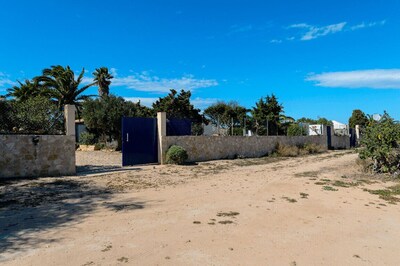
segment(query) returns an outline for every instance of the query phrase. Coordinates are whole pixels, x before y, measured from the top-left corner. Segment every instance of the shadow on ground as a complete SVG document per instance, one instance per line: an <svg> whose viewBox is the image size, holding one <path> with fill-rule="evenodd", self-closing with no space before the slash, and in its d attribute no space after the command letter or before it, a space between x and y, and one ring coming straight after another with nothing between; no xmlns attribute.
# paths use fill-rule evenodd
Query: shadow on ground
<svg viewBox="0 0 400 266"><path fill-rule="evenodd" d="M133 167L124 167L116 165L111 165L107 166L101 165L82 165L76 167L78 176L84 176L96 174L107 173L118 172L132 170L137 170L137 171L141 170L141 168Z"/></svg>
<svg viewBox="0 0 400 266"><path fill-rule="evenodd" d="M60 228L74 224L88 216L93 210L99 206L105 207L115 211L143 209L146 203L131 201L128 203L114 203L110 201L112 196L112 190L105 188L96 186L92 183L76 179L58 178L43 178L35 180L10 181L0 182L0 261L7 259L4 253L13 254L29 249L33 249L39 245L48 244L59 240L56 236L53 238L41 238L39 233L49 229Z"/></svg>

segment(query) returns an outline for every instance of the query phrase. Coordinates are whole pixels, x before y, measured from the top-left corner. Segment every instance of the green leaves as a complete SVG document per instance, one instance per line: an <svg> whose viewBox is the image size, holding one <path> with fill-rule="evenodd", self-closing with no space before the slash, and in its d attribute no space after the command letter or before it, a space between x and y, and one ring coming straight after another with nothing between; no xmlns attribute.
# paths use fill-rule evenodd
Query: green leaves
<svg viewBox="0 0 400 266"><path fill-rule="evenodd" d="M167 115L172 118L186 118L191 120L195 123L200 123L203 121L203 117L200 113L200 109L195 108L190 102L191 92L182 90L179 93L175 90L171 89L171 92L166 96L157 100L153 105L154 112L167 112Z"/></svg>
<svg viewBox="0 0 400 266"><path fill-rule="evenodd" d="M219 124L221 128L228 128L234 126L238 127L243 126L244 120L247 116L248 110L244 107L239 105L237 102L232 101L227 103L223 102L218 102L210 106L204 110L204 114L208 120L210 120L212 124L217 125ZM232 125L232 119L234 124Z"/></svg>
<svg viewBox="0 0 400 266"><path fill-rule="evenodd" d="M94 78L94 84L96 84L97 85L99 89L98 92L100 97L107 96L109 95L109 87L111 83L111 79L115 78L108 72L108 68L104 67L100 67L95 70L95 72L93 72Z"/></svg>
<svg viewBox="0 0 400 266"><path fill-rule="evenodd" d="M0 110L2 110L2 115L0 118L0 132L3 131L7 133L11 132L18 133L52 134L58 134L63 133L64 129L63 113L59 110L55 104L45 97L38 96L36 97L31 97L23 101L18 101L14 100L8 101L2 101L0 105Z"/></svg>
<svg viewBox="0 0 400 266"><path fill-rule="evenodd" d="M93 83L82 87L80 87L83 78L84 72L84 68L80 73L76 79L74 73L69 66L64 67L59 65L50 68L44 69L41 76L35 77L34 80L38 85L39 87L44 88L48 90L51 98L55 99L60 109L66 104L72 104L78 106L82 98L81 94L87 89L93 85Z"/></svg>
<svg viewBox="0 0 400 266"><path fill-rule="evenodd" d="M255 120L254 123L257 135L276 135L279 133L280 121L281 114L283 113L284 109L283 105L279 103L277 98L273 93L272 95L261 99L256 103L256 105L251 112L253 119Z"/></svg>
<svg viewBox="0 0 400 266"><path fill-rule="evenodd" d="M356 125L359 125L363 127L368 123L368 119L364 112L358 109L354 109L356 110L353 110L352 115L349 119L349 127L351 128L355 128Z"/></svg>
<svg viewBox="0 0 400 266"><path fill-rule="evenodd" d="M400 125L397 123L385 112L380 121L376 121L371 118L368 122L362 137L361 142L363 148L360 152L360 158L365 159L369 158L372 159L373 163L372 167L375 172L380 172L384 173L388 172L392 173L400 169L400 152L399 148L400 138Z"/></svg>
<svg viewBox="0 0 400 266"><path fill-rule="evenodd" d="M153 112L148 108L143 106L138 103L133 103L125 100L121 97L118 97L113 95L109 95L94 100L89 98L84 101L82 115L86 125L90 131L94 133L98 136L106 136L110 139L114 139L120 141L121 137L121 122L123 116L136 117L149 117L153 116Z"/></svg>

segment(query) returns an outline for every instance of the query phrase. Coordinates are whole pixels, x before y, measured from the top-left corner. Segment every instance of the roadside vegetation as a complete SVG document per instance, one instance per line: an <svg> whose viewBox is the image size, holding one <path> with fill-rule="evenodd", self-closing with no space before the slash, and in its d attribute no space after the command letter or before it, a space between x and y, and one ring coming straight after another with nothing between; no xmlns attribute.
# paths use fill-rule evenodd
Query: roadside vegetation
<svg viewBox="0 0 400 266"><path fill-rule="evenodd" d="M400 174L400 149L399 145L400 141L400 124L397 122L385 112L385 113L378 122L371 117L368 122L364 130L361 141L361 147L359 151L359 156L361 160L361 163L367 171L371 171L375 173L387 173L392 174L397 178Z"/></svg>

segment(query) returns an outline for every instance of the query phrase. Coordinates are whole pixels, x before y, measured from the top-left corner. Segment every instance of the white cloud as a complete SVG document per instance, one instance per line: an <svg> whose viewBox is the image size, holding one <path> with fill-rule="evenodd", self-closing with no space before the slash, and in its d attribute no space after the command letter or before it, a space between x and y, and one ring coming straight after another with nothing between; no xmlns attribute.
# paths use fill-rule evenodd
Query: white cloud
<svg viewBox="0 0 400 266"><path fill-rule="evenodd" d="M367 23L363 22L359 24L355 25L351 27L350 26L350 30L355 30L371 27L378 26L382 26L386 24L386 20L382 20L382 21L371 22Z"/></svg>
<svg viewBox="0 0 400 266"><path fill-rule="evenodd" d="M152 76L144 74L135 74L127 76L124 77L120 76L116 76L112 81L111 86L122 86L139 91L143 91L159 93L169 92L171 88L172 89L179 90L183 89L188 90L194 90L199 88L203 88L212 87L218 85L218 83L216 80L204 79L196 79L191 75L184 76L180 78L174 78L170 79L164 78L160 78L156 76Z"/></svg>
<svg viewBox="0 0 400 266"><path fill-rule="evenodd" d="M276 39L274 39L269 42L271 43L276 43L274 44L282 43L282 40Z"/></svg>
<svg viewBox="0 0 400 266"><path fill-rule="evenodd" d="M304 40L303 41L315 39L319 37L325 36L329 34L333 34L339 32L343 30L347 23L348 22L340 22L342 23L333 24L325 26L321 26L321 27L309 25L305 23L297 24L290 25L289 28L297 28L306 29L306 32L301 35L300 40Z"/></svg>
<svg viewBox="0 0 400 266"><path fill-rule="evenodd" d="M213 98L202 98L196 97L198 98L194 98L191 102L195 107L200 109L204 109L209 106L219 101L219 99Z"/></svg>
<svg viewBox="0 0 400 266"><path fill-rule="evenodd" d="M361 88L384 89L400 89L400 69L374 69L370 70L359 70L343 72L332 72L317 74L312 74L307 77L306 80L315 82L316 86L325 87L350 88Z"/></svg>
<svg viewBox="0 0 400 266"><path fill-rule="evenodd" d="M214 103L218 102L218 99L212 98L201 98L197 97L193 99L192 98L191 102L196 108L203 109ZM160 98L150 97L124 97L125 100L130 101L136 103L140 101L141 104L148 107L151 107L153 103L157 101Z"/></svg>
<svg viewBox="0 0 400 266"><path fill-rule="evenodd" d="M306 41L312 40L321 37L328 35L333 34L344 31L353 31L361 29L366 28L377 26L382 26L386 24L386 19L381 21L368 22L364 22L352 26L345 22L341 22L339 23L322 26L311 25L306 23L299 23L290 25L285 29L295 29L298 31L297 35L299 40ZM294 36L289 38L285 38L288 40L294 40Z"/></svg>
<svg viewBox="0 0 400 266"><path fill-rule="evenodd" d="M142 97L124 97L125 100L130 101L136 103L138 103L140 100L141 105L148 106L146 107L151 107L153 103L159 99L160 98L156 98L150 97L152 98Z"/></svg>
<svg viewBox="0 0 400 266"><path fill-rule="evenodd" d="M249 24L247 25L232 25L230 28L230 32L227 34L230 35L237 33L247 32L253 30L253 25Z"/></svg>
<svg viewBox="0 0 400 266"><path fill-rule="evenodd" d="M18 85L18 83L14 81L11 80L8 75L2 72L0 72L0 91L6 91L7 88Z"/></svg>
<svg viewBox="0 0 400 266"><path fill-rule="evenodd" d="M181 90L181 89L188 90L192 91L199 88L205 88L219 85L217 81L213 79L197 79L192 75L185 75L179 78L161 78L157 76L152 76L146 71L139 73L134 73L127 76L121 76L117 74L117 69L111 67L110 72L114 77L112 80L111 87L126 87L138 91L143 91L157 93L165 93L170 91L170 89ZM93 78L85 77L84 76L83 83L88 84L93 82Z"/></svg>

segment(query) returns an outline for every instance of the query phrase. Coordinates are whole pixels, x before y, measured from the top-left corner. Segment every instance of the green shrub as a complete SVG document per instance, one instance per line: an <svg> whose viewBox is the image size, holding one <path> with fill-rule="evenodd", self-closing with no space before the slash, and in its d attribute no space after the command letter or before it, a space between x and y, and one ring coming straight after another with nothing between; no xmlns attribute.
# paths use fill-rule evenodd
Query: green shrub
<svg viewBox="0 0 400 266"><path fill-rule="evenodd" d="M292 124L288 127L287 131L287 135L290 136L305 136L307 134L306 129L301 126L298 124Z"/></svg>
<svg viewBox="0 0 400 266"><path fill-rule="evenodd" d="M95 134L93 134L85 131L81 133L80 136L79 140L80 144L87 145L94 145L96 142L96 138Z"/></svg>
<svg viewBox="0 0 400 266"><path fill-rule="evenodd" d="M107 146L103 143L96 143L95 146L95 150L101 150L105 148Z"/></svg>
<svg viewBox="0 0 400 266"><path fill-rule="evenodd" d="M188 155L185 149L179 146L176 145L172 145L168 150L166 154L166 163L171 164L182 164L188 159Z"/></svg>
<svg viewBox="0 0 400 266"><path fill-rule="evenodd" d="M381 173L394 173L400 171L400 150L399 146L400 140L400 125L397 123L385 112L380 121L375 121L372 119L368 122L361 140L362 147L359 154L359 157L364 160L369 159L371 160L371 168L374 172Z"/></svg>

